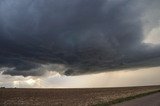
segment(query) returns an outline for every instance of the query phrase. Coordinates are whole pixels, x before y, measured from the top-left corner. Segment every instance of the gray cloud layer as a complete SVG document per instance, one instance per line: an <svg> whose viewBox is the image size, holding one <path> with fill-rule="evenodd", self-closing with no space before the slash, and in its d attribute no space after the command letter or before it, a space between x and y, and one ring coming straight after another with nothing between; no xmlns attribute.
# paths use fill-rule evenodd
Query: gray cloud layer
<svg viewBox="0 0 160 106"><path fill-rule="evenodd" d="M151 66L158 66L160 63L154 61L159 61L160 55L159 47L152 47L148 44L144 44L143 42L145 35L143 34L144 20L142 20L143 15L149 11L159 7L155 4L160 4L159 0L106 0L43 0L1 0L0 3L0 67L10 67L9 69L3 72L3 74L31 76L45 74L42 70L46 70L42 65L55 64L59 64L65 66L66 68L62 70L58 68L52 67L54 71L62 72L66 75L74 75L97 72L104 70L108 70L124 68L142 67ZM149 14L157 16L158 13L151 13ZM152 28L154 24L159 18L153 22Z"/></svg>

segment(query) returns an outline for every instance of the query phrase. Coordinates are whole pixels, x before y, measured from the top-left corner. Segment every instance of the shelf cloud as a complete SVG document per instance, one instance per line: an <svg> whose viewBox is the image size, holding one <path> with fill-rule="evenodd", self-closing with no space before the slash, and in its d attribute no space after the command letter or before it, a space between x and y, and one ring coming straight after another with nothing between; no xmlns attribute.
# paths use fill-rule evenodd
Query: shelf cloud
<svg viewBox="0 0 160 106"><path fill-rule="evenodd" d="M155 45L150 42L150 43L143 42L150 32L154 29L160 30L159 20L159 8L160 0L91 0L26 0L1 0L0 3L0 64L3 74L30 76L41 76L47 71L56 71L65 75L76 75L96 73L107 71L119 70L125 68L135 68L159 66L160 64L160 49L159 45Z"/></svg>

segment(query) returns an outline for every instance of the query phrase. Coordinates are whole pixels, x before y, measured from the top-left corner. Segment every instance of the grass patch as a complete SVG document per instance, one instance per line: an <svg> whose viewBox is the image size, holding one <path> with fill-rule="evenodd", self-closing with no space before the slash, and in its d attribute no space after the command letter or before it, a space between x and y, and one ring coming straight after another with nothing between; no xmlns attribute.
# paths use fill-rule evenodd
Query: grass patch
<svg viewBox="0 0 160 106"><path fill-rule="evenodd" d="M95 105L92 106L108 106L119 103L130 100L142 97L148 95L155 93L160 92L160 90L156 90L156 91L149 92L136 95L127 97L125 98L121 98L111 101L103 103L99 103Z"/></svg>

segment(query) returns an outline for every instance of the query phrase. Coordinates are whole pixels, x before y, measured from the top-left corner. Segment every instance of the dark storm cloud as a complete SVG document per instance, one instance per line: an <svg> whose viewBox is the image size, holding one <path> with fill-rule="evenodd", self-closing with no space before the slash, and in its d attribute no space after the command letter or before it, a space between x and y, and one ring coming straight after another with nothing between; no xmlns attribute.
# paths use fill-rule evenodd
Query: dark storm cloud
<svg viewBox="0 0 160 106"><path fill-rule="evenodd" d="M104 70L109 70L116 69L137 67L156 66L160 65L159 63L153 62L159 60L160 54L159 47L149 47L151 46L143 43L142 42L144 38L143 31L143 24L141 18L147 7L152 9L155 6L149 7L149 4L154 2L159 3L158 0L149 1L145 0L82 0L2 0L0 3L0 67L9 67L9 69L4 71L3 74L18 75L28 76L45 74L42 70L46 69L41 65L56 64L63 65L67 68L59 71L67 75L73 75L97 72ZM54 66L51 70L55 70Z"/></svg>

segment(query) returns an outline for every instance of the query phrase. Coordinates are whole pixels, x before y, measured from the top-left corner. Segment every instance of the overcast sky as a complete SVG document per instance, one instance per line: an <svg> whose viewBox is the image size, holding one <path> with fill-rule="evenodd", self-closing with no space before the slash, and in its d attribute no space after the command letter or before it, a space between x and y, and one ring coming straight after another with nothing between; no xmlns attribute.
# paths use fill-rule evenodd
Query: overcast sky
<svg viewBox="0 0 160 106"><path fill-rule="evenodd" d="M17 79L22 80L22 82L18 82L22 87L39 87L43 85L43 87L51 87L50 84L53 83L53 87L70 87L68 83L76 80L80 84L77 86L74 82L72 86L75 87L88 87L89 85L84 86L82 82L86 77L88 81L91 81L97 77L104 78L104 81L101 81L103 86L112 86L106 84L106 80L112 83L114 79L118 81L119 77L118 78L119 72L124 78L127 77L124 71L134 73L136 79L140 73L144 73L144 78L147 72L154 74L151 76L151 84L154 83L155 78L153 77L156 69L158 71L160 64L160 14L159 10L160 0L1 0L0 3L0 69L1 77L0 84L7 86L15 86ZM121 86L129 84L122 81L120 82L116 82L113 86L117 85ZM142 81L132 85L139 85L150 84ZM44 80L43 84L38 85L38 80ZM96 82L91 84L94 87L98 86ZM37 85L32 86L32 84L26 85L31 82ZM154 70L148 71L152 67ZM137 71L142 70L144 71Z"/></svg>

